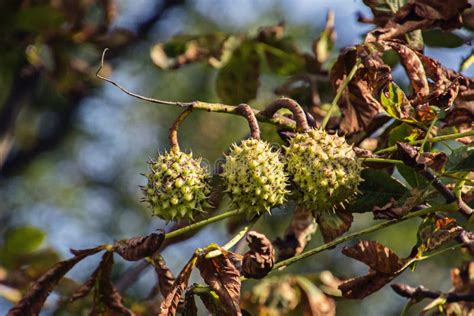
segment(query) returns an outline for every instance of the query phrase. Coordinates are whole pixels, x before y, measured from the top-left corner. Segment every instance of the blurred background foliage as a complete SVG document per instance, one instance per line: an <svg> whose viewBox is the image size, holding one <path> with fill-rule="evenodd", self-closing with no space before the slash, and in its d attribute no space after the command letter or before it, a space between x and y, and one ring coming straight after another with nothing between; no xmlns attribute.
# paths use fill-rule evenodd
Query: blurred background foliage
<svg viewBox="0 0 474 316"><path fill-rule="evenodd" d="M370 10L360 1L289 1L206 1L163 0L115 1L24 0L20 1L2 1L0 7L0 206L0 284L7 280L12 287L0 286L0 314L4 314L22 294L13 288L24 288L50 265L60 258L69 256L68 248L85 248L136 235L145 235L158 228L167 227L163 221L151 217L145 206L139 203L141 193L138 186L144 184L147 158L168 147L167 131L179 109L137 101L94 77L104 47L111 48L104 72L133 91L167 100L189 101L194 100L239 102L225 95L225 75L202 63L194 63L175 71L164 71L159 68L172 68L160 49L171 55L173 49L155 46L177 34L196 35L218 32L256 36L259 27L285 21L285 32L303 52L311 53L312 41L323 32L328 9L335 11L335 48L324 66L326 70L334 62L339 49L360 42L372 25L357 23L357 12L370 16ZM212 165L231 144L247 134L247 126L243 119L221 114L195 112L180 130L181 145ZM425 35L426 55L437 58L446 66L457 70L463 59L471 54L472 48L469 43L472 33L466 28L453 33L429 32ZM300 262L284 272L303 274L313 281L320 271L329 270L339 278L363 274L365 267L335 251L328 251ZM406 301L386 287L363 301L336 300L339 315L396 315ZM446 291L450 288L449 267L461 264L461 257L446 255L420 264L415 272L402 275L398 281L414 284L421 284ZM225 223L217 223L205 228L194 237L166 249L163 253L171 270L177 273L194 248L230 238ZM416 239L417 219L368 235L402 255L408 255ZM283 83L306 60L293 60L294 69L270 69L263 67L257 97L251 104L260 109L275 97L274 89ZM289 210L281 209L258 223L255 228L273 239L283 234L290 217ZM154 284L154 271L147 270L125 294L126 303L146 297ZM91 258L79 264L61 285L62 290L68 292L76 280L84 280L99 259ZM351 230L368 226L372 220L370 213L356 214ZM44 308L45 315L55 311L59 296L53 294ZM117 260L113 274L120 276L132 264ZM263 125L264 137L273 141L279 141L273 127ZM400 83L408 84L399 65L395 72ZM331 96L328 85L319 89L323 99ZM244 284L244 293L257 283L251 281ZM308 246L323 243L319 234ZM465 76L473 76L473 67L463 70Z"/></svg>

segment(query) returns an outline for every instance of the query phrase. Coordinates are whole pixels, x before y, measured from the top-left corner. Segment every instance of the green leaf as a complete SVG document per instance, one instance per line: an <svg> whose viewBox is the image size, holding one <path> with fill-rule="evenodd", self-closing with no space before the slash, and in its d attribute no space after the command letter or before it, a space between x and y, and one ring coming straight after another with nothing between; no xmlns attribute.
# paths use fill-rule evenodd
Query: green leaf
<svg viewBox="0 0 474 316"><path fill-rule="evenodd" d="M452 151L446 166L446 171L451 172L470 171L474 170L474 146L462 146Z"/></svg>
<svg viewBox="0 0 474 316"><path fill-rule="evenodd" d="M397 84L390 82L387 87L386 91L382 91L380 97L380 102L382 106L388 115L398 120L414 124L419 122L413 119L414 118L413 109L408 100L405 94L401 88Z"/></svg>
<svg viewBox="0 0 474 316"><path fill-rule="evenodd" d="M17 254L21 254L30 253L38 249L42 244L46 236L45 232L38 228L31 226L22 226L9 230L6 234L5 239L5 243L4 247L6 251L12 253Z"/></svg>
<svg viewBox="0 0 474 316"><path fill-rule="evenodd" d="M303 70L305 65L305 58L297 49L294 45L292 40L288 38L285 38L270 45L266 43L259 43L258 46L259 50L263 52L268 66L272 72L278 75L286 76L295 74Z"/></svg>
<svg viewBox="0 0 474 316"><path fill-rule="evenodd" d="M422 189L428 186L429 182L423 177L411 168L407 166L403 165L397 165L397 169L402 177L403 177L410 186L412 188L417 188Z"/></svg>
<svg viewBox="0 0 474 316"><path fill-rule="evenodd" d="M371 212L374 206L383 206L389 202L391 198L398 199L402 197L405 194L409 192L405 186L387 173L379 170L375 170L365 169L362 173L362 178L364 179L359 188L362 193L354 202L349 205L348 209L353 212Z"/></svg>
<svg viewBox="0 0 474 316"><path fill-rule="evenodd" d="M255 42L250 40L243 43L234 53L229 61L218 73L216 80L216 91L222 102L236 105L241 103L245 103L256 97L259 85L260 65L260 60L255 46Z"/></svg>
<svg viewBox="0 0 474 316"><path fill-rule="evenodd" d="M455 48L461 46L465 43L465 40L459 36L451 32L446 31L439 29L433 29L429 30L423 31L423 38L427 46L434 47L438 47Z"/></svg>

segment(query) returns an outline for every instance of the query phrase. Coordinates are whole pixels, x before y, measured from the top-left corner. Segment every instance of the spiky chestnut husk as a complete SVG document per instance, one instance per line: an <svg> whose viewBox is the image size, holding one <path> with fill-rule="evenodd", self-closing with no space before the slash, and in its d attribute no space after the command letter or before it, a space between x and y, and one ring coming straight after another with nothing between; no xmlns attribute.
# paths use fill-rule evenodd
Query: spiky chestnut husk
<svg viewBox="0 0 474 316"><path fill-rule="evenodd" d="M233 204L240 210L246 213L248 218L264 212L269 212L272 208L280 205L285 202L285 198L288 192L286 188L288 183L288 177L285 172L284 163L280 160L279 151L273 151L268 143L264 141L256 139L248 139L241 142L241 144L232 146L224 164L222 176L226 185L226 190L230 196Z"/></svg>
<svg viewBox="0 0 474 316"><path fill-rule="evenodd" d="M324 131L312 129L307 132L298 134L290 140L289 146L285 147L287 165L287 169L296 188L295 200L300 204L316 212L331 210L338 204L343 205L354 197L358 192L357 187L362 180L360 176L362 167L352 148L343 137L328 134Z"/></svg>
<svg viewBox="0 0 474 316"><path fill-rule="evenodd" d="M204 211L204 208L209 206L207 199L210 192L209 176L205 169L200 165L200 159L194 159L191 153L187 154L179 151L171 151L171 152L159 155L156 161L150 161L150 173L146 175L148 182L143 188L145 196L144 199L152 210L153 214L167 221L184 219L185 218L193 220L194 215Z"/></svg>

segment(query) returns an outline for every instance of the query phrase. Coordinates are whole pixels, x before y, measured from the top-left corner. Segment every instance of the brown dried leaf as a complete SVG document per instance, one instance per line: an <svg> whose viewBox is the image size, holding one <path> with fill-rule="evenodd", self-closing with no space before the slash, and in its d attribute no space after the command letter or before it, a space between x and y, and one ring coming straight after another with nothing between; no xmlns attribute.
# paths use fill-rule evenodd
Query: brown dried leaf
<svg viewBox="0 0 474 316"><path fill-rule="evenodd" d="M94 295L95 296L92 314L97 311L97 303L104 306L112 315L121 315L128 316L135 315L133 312L123 305L123 300L120 294L113 285L111 280L113 264L114 265L113 252L106 252L103 256L98 268L99 272L96 278L96 289ZM99 305L99 310L103 310L102 309Z"/></svg>
<svg viewBox="0 0 474 316"><path fill-rule="evenodd" d="M247 235L246 241L247 240L250 250L244 254L242 264L242 272L245 277L249 278L260 279L266 276L270 272L274 265L275 261L275 252L273 246L266 236L251 230Z"/></svg>
<svg viewBox="0 0 474 316"><path fill-rule="evenodd" d="M340 54L338 59L332 68L330 76L332 84L335 90L340 86L355 63L356 55L362 59L362 64L357 71L354 77L348 85L344 92L339 104L342 114L342 119L340 123L340 130L344 133L352 133L366 129L375 116L381 111L381 105L377 99L381 91L386 84L391 81L390 67L384 64L379 55L371 53L371 50L364 46L357 46L356 49L350 49Z"/></svg>
<svg viewBox="0 0 474 316"><path fill-rule="evenodd" d="M459 236L463 229L457 224L455 219L448 217L441 217L433 215L424 218L422 223L420 224L417 235L418 237L417 247L419 256L426 252L434 250L448 242Z"/></svg>
<svg viewBox="0 0 474 316"><path fill-rule="evenodd" d="M438 172L442 170L448 161L448 159L447 155L443 152L423 152L416 159L419 164L422 164L433 169L434 170Z"/></svg>
<svg viewBox="0 0 474 316"><path fill-rule="evenodd" d="M336 209L336 211L329 210L320 212L316 214L317 216L316 220L319 224L322 235L325 242L329 242L340 236L349 230L351 226L353 219L352 213L348 211L341 209Z"/></svg>
<svg viewBox="0 0 474 316"><path fill-rule="evenodd" d="M169 294L175 282L175 279L173 274L166 264L163 258L160 256L152 258L151 262L157 275L158 282L157 289L152 292L156 292L155 293L159 290L162 296L165 297Z"/></svg>
<svg viewBox="0 0 474 316"><path fill-rule="evenodd" d="M421 100L428 95L430 91L429 89L428 82L422 62L416 53L411 49L407 46L398 43L392 42L387 42L387 45L397 52L399 55L402 63L410 80L413 89L417 99Z"/></svg>
<svg viewBox="0 0 474 316"><path fill-rule="evenodd" d="M8 316L20 316L29 315L33 316L38 315L46 299L57 284L70 269L76 264L86 257L105 249L101 246L95 248L79 250L70 250L74 254L73 258L63 261L57 263L42 275L31 287L24 297L8 312Z"/></svg>
<svg viewBox="0 0 474 316"><path fill-rule="evenodd" d="M375 271L390 275L393 275L399 272L406 264L406 260L400 258L390 249L375 241L364 240L366 241L359 241L356 245L349 247L343 247L342 253L347 256L353 258L366 264Z"/></svg>
<svg viewBox="0 0 474 316"><path fill-rule="evenodd" d="M128 239L115 242L114 246L113 251L120 255L123 259L130 261L136 261L151 256L159 249L161 245L164 240L165 235L163 231L159 233L153 233L147 236L141 236L135 237Z"/></svg>
<svg viewBox="0 0 474 316"><path fill-rule="evenodd" d="M241 286L240 273L233 263L224 249L221 250L223 254L214 258L206 259L205 256L200 256L196 264L203 279L218 296L228 315L242 315L240 308L240 290Z"/></svg>
<svg viewBox="0 0 474 316"><path fill-rule="evenodd" d="M188 262L183 268L176 279L171 290L165 298L160 307L160 312L159 316L173 316L175 315L181 298L186 288L192 271L196 263L197 259L196 252Z"/></svg>
<svg viewBox="0 0 474 316"><path fill-rule="evenodd" d="M390 282L395 276L381 273L372 270L366 275L346 280L339 285L339 289L340 289L344 298L353 299L362 299L377 291Z"/></svg>
<svg viewBox="0 0 474 316"><path fill-rule="evenodd" d="M301 253L311 239L311 236L317 231L317 224L311 212L302 207L298 206L293 213L293 218L285 232L284 238L278 238L274 241L274 245L279 249L279 258L284 259L292 257Z"/></svg>
<svg viewBox="0 0 474 316"><path fill-rule="evenodd" d="M464 9L470 7L468 0L456 0L452 1L434 0L418 0L416 1L410 1L398 10L395 15L388 20L383 27L378 28L368 34L366 41L379 41L398 38L403 39L403 35L418 29L425 29L438 26L444 29L449 29L461 27L461 14ZM421 50L422 46L416 48Z"/></svg>
<svg viewBox="0 0 474 316"><path fill-rule="evenodd" d="M418 205L423 201L424 197L423 192L415 188L410 191L410 193L407 197L403 196L402 198L397 199L391 198L389 203L381 207L377 206L373 208L374 219L390 219L399 218L409 213L414 207Z"/></svg>

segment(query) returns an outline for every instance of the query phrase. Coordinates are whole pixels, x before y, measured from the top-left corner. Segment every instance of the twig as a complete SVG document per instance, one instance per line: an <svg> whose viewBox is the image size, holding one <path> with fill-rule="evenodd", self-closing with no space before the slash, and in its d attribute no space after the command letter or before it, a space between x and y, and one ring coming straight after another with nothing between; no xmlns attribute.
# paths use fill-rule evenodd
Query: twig
<svg viewBox="0 0 474 316"><path fill-rule="evenodd" d="M174 122L171 127L169 131L169 140L171 148L172 151L179 152L180 149L179 144L178 137L177 135L178 129L181 124L191 112L193 107L189 107L180 114Z"/></svg>
<svg viewBox="0 0 474 316"><path fill-rule="evenodd" d="M195 223L189 225L179 229L173 231L166 234L165 236L165 240L179 236L188 232L202 227L207 225L221 220L230 217L240 214L240 210L232 210L214 216Z"/></svg>
<svg viewBox="0 0 474 316"><path fill-rule="evenodd" d="M226 250L229 250L241 240L258 220L261 216L257 215L240 231L230 240L225 244L225 245L221 247ZM222 254L222 253L219 249L209 252L206 256L207 259L216 257Z"/></svg>
<svg viewBox="0 0 474 316"><path fill-rule="evenodd" d="M209 103L200 101L186 102L179 102L162 100L143 96L130 91L116 82L108 78L102 76L100 73L103 68L104 64L105 55L108 50L106 47L103 52L100 65L96 73L97 78L110 83L125 93L138 99L152 103L166 105L174 106L182 108L186 108L191 107L196 110L202 110L210 112L215 112L233 114L243 116L237 109L237 106L229 105L218 103ZM276 115L270 118L261 114L260 110L252 109L256 117L259 121L287 127L291 129L295 129L296 125L294 121L286 117L280 115Z"/></svg>
<svg viewBox="0 0 474 316"><path fill-rule="evenodd" d="M285 108L291 111L293 115L293 118L296 122L298 132L304 132L309 130L310 128L307 121L305 112L299 104L295 101L291 99L287 98L281 98L274 101L265 108L260 114L272 118L279 109Z"/></svg>
<svg viewBox="0 0 474 316"><path fill-rule="evenodd" d="M260 139L260 129L256 118L254 113L249 105L245 104L240 104L237 108L238 111L245 117L248 122L251 133L251 137L254 139Z"/></svg>
<svg viewBox="0 0 474 316"><path fill-rule="evenodd" d="M348 235L337 238L330 242L307 251L302 253L299 255L276 263L273 269L274 270L290 265L298 261L311 256L318 253L332 248L344 242L355 239L361 236L399 223L412 218L421 216L429 214L435 212L442 212L457 211L457 203L449 203L451 204L438 205L423 209L419 211L413 212L399 218L386 221L381 223Z"/></svg>
<svg viewBox="0 0 474 316"><path fill-rule="evenodd" d="M472 131L461 132L463 133L457 133L446 135L439 136L427 139L426 142L431 143L435 142L439 142L448 140L452 140L465 137L466 136L474 136L474 130L470 130ZM373 154L379 154L396 151L397 149L396 145L394 145L377 151ZM423 142L423 140L417 140L413 141L407 143L411 145L416 145L424 143Z"/></svg>
<svg viewBox="0 0 474 316"><path fill-rule="evenodd" d="M400 164L404 164L404 162L402 160L390 159L370 157L366 158L359 158L358 160L362 161L362 162L381 163Z"/></svg>
<svg viewBox="0 0 474 316"><path fill-rule="evenodd" d="M324 130L330 118L333 111L337 105L345 89L355 74L358 68L361 63L361 59L357 59L354 66L353 67L350 72L338 88L336 95L333 100L330 107L325 116L321 124L320 129Z"/></svg>

